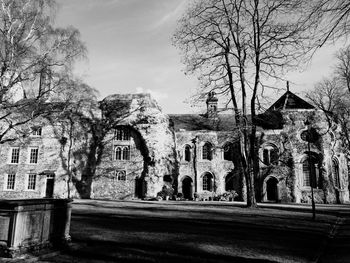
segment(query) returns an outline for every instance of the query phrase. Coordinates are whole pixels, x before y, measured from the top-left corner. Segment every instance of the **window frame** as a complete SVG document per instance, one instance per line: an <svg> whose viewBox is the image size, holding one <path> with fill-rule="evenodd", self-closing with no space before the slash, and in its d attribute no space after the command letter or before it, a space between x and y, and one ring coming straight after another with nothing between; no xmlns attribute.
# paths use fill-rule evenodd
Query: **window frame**
<svg viewBox="0 0 350 263"><path fill-rule="evenodd" d="M7 173L6 182L4 184L5 187L4 190L9 191L15 191L16 183L16 174L14 173L9 173L8 175ZM9 188L10 182L12 187L13 188Z"/></svg>
<svg viewBox="0 0 350 263"><path fill-rule="evenodd" d="M31 136L34 137L41 137L42 135L42 127L32 127L31 130Z"/></svg>
<svg viewBox="0 0 350 263"><path fill-rule="evenodd" d="M129 145L116 145L114 149L114 161L130 161L131 157L131 150ZM118 152L116 151L119 150Z"/></svg>
<svg viewBox="0 0 350 263"><path fill-rule="evenodd" d="M121 181L123 182L127 181L127 175L126 170L116 170L115 174L117 181Z"/></svg>
<svg viewBox="0 0 350 263"><path fill-rule="evenodd" d="M184 147L184 161L189 162L192 160L191 146L187 144Z"/></svg>
<svg viewBox="0 0 350 263"><path fill-rule="evenodd" d="M29 156L28 163L31 164L38 164L39 156L39 147L30 147L29 150ZM37 162L32 162L32 160L34 160ZM36 150L36 154L35 152Z"/></svg>
<svg viewBox="0 0 350 263"><path fill-rule="evenodd" d="M9 159L9 164L19 164L20 154L20 147L11 147ZM16 153L17 157L17 162L13 162L14 156L15 156L14 153L15 150L19 150L18 151L17 155Z"/></svg>
<svg viewBox="0 0 350 263"><path fill-rule="evenodd" d="M35 173L29 173L27 177L27 185L26 190L29 191L36 191L37 183L37 174Z"/></svg>
<svg viewBox="0 0 350 263"><path fill-rule="evenodd" d="M214 179L214 176L210 173L205 173L202 178L202 190L205 191L213 192L214 188L214 181L213 183Z"/></svg>
<svg viewBox="0 0 350 263"><path fill-rule="evenodd" d="M209 142L205 142L202 147L202 156L201 154L202 160L212 161L213 159L213 154L212 149L213 151L213 145Z"/></svg>

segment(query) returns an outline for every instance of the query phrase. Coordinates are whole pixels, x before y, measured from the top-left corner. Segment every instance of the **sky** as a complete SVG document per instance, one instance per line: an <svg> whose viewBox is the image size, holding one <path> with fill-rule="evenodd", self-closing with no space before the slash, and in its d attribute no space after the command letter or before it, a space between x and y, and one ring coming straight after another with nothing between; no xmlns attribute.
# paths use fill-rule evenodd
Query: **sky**
<svg viewBox="0 0 350 263"><path fill-rule="evenodd" d="M188 76L184 74L184 66L181 62L180 52L171 43L171 38L174 32L179 18L184 11L189 0L57 0L59 7L55 25L64 27L72 25L80 31L82 40L88 48L87 60L77 63L75 71L85 82L99 91L101 99L109 95L119 93L135 93L148 92L156 99L165 113L192 113L198 111L198 108L191 106L189 100L191 96L199 86L199 82L195 76ZM318 50L310 63L297 71L288 73L287 77L290 82L290 90L300 95L305 91L310 89L319 81L331 74L334 63L334 54L337 49L344 46L344 43L336 43ZM272 101L282 94L271 93ZM275 83L279 85L285 87L285 83Z"/></svg>

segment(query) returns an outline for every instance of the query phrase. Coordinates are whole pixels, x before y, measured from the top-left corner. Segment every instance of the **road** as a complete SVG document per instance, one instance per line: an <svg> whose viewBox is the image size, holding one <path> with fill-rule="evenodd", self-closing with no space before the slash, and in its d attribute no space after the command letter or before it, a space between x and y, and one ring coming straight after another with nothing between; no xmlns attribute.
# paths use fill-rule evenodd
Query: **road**
<svg viewBox="0 0 350 263"><path fill-rule="evenodd" d="M60 253L49 254L39 258L39 262L152 262L278 262L317 262L321 263L332 262L350 262L350 217L349 206L317 206L318 212L315 222L311 218L310 207L301 205L286 205L260 204L260 208L254 210L243 208L243 204L235 203L207 202L179 202L171 201L157 202L135 201L116 201L76 200L73 205L71 227L72 244L67 250Z"/></svg>

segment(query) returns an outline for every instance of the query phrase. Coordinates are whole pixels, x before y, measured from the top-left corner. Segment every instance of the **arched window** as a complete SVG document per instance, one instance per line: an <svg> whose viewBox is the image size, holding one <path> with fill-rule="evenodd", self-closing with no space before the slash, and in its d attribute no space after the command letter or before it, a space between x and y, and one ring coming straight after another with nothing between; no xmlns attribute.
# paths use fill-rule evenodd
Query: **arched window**
<svg viewBox="0 0 350 263"><path fill-rule="evenodd" d="M191 160L191 147L188 145L186 145L184 149L184 157L185 161L190 162Z"/></svg>
<svg viewBox="0 0 350 263"><path fill-rule="evenodd" d="M206 173L203 177L203 191L213 191L213 178L212 174L208 173Z"/></svg>
<svg viewBox="0 0 350 263"><path fill-rule="evenodd" d="M122 155L122 159L125 160L130 160L130 151L129 147L124 147L123 150Z"/></svg>
<svg viewBox="0 0 350 263"><path fill-rule="evenodd" d="M116 147L115 152L115 160L122 160L122 148L120 147Z"/></svg>
<svg viewBox="0 0 350 263"><path fill-rule="evenodd" d="M266 165L277 164L278 162L279 157L279 153L277 147L273 145L268 145L263 148L263 163Z"/></svg>
<svg viewBox="0 0 350 263"><path fill-rule="evenodd" d="M337 159L333 158L332 163L332 173L334 181L334 183L335 187L340 188L340 182L339 167L339 163Z"/></svg>
<svg viewBox="0 0 350 263"><path fill-rule="evenodd" d="M203 145L202 150L202 159L205 160L212 160L212 145L208 142L207 142Z"/></svg>
<svg viewBox="0 0 350 263"><path fill-rule="evenodd" d="M116 171L117 180L120 181L126 181L126 171L124 170L119 170L121 171Z"/></svg>
<svg viewBox="0 0 350 263"><path fill-rule="evenodd" d="M320 176L319 178L320 172L319 161L317 157L313 156L311 156L309 162L309 157L308 157L304 160L302 164L303 168L303 186L311 186L314 188L318 187L317 186L317 184L318 180L320 184Z"/></svg>
<svg viewBox="0 0 350 263"><path fill-rule="evenodd" d="M224 160L233 161L233 144L231 143L226 143L224 146L223 151L224 149Z"/></svg>

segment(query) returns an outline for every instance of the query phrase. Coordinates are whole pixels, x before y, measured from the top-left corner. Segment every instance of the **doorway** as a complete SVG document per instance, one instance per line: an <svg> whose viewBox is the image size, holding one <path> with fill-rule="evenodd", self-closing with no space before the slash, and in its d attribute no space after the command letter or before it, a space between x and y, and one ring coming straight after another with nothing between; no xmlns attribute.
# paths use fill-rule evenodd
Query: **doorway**
<svg viewBox="0 0 350 263"><path fill-rule="evenodd" d="M45 197L48 198L53 198L54 189L55 175L56 174L47 174L46 179L46 186Z"/></svg>
<svg viewBox="0 0 350 263"><path fill-rule="evenodd" d="M268 179L266 183L267 201L272 201L277 202L278 200L278 187L277 189L278 180L274 177L272 177Z"/></svg>
<svg viewBox="0 0 350 263"><path fill-rule="evenodd" d="M185 199L189 199L189 200L193 198L192 188L193 180L188 176L187 176L183 179L182 184L182 190L183 196Z"/></svg>

